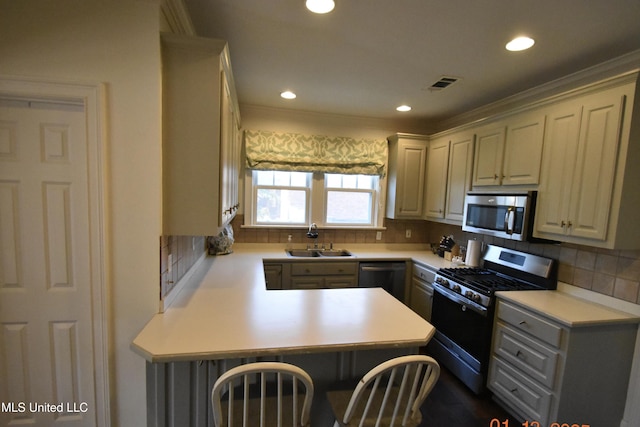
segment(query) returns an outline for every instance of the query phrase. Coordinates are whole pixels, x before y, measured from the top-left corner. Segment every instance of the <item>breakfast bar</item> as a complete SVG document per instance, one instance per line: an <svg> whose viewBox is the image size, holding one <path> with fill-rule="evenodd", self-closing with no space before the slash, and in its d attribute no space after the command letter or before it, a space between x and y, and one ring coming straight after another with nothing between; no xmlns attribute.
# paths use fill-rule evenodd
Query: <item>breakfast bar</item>
<svg viewBox="0 0 640 427"><path fill-rule="evenodd" d="M156 314L133 341L132 349L147 361L147 390L148 424L169 418L184 425L189 418L191 425L205 425L209 416L208 404L211 388L217 377L233 366L258 360L278 360L295 364L306 370L313 378L318 398L312 413L313 418L324 423L323 390L338 381L358 378L380 362L399 355L415 353L431 339L435 332L434 327L381 288L311 289L266 290L262 261L266 252L240 251L229 256L205 258L195 274L170 307L163 313Z"/></svg>

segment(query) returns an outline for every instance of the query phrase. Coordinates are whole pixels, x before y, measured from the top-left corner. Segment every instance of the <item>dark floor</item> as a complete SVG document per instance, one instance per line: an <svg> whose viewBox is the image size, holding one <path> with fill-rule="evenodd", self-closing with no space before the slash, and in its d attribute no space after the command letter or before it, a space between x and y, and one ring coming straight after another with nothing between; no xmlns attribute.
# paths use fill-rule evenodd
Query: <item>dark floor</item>
<svg viewBox="0 0 640 427"><path fill-rule="evenodd" d="M445 368L441 366L441 373L438 381L422 407L423 419L421 426L428 427L487 427L502 426L517 427L522 425L492 400L489 392L482 396L477 396ZM498 420L499 422L490 423L492 420Z"/></svg>

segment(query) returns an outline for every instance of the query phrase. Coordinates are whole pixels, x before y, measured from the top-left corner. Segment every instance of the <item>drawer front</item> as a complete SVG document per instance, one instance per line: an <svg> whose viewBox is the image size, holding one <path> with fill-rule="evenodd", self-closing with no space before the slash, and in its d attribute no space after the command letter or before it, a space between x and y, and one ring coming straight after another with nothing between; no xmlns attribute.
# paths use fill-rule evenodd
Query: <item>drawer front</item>
<svg viewBox="0 0 640 427"><path fill-rule="evenodd" d="M559 348L562 340L563 328L556 324L552 323L544 318L524 309L500 300L498 300L497 317L505 322L510 324L516 329L528 333L553 346Z"/></svg>
<svg viewBox="0 0 640 427"><path fill-rule="evenodd" d="M489 388L498 396L517 410L523 418L540 422L540 425L548 425L549 415L553 396L551 392L545 389L515 369L504 363L493 356L491 362L488 384Z"/></svg>
<svg viewBox="0 0 640 427"><path fill-rule="evenodd" d="M546 346L535 340L501 322L497 322L494 333L493 348L493 352L504 359L509 363L549 388L553 388L554 385L556 369L560 359L558 351Z"/></svg>
<svg viewBox="0 0 640 427"><path fill-rule="evenodd" d="M419 279L430 284L432 283L435 278L435 272L419 264L413 263L413 275Z"/></svg>
<svg viewBox="0 0 640 427"><path fill-rule="evenodd" d="M291 272L292 275L342 275L357 274L357 263L349 262L350 263L330 262L310 262L306 263L292 263Z"/></svg>

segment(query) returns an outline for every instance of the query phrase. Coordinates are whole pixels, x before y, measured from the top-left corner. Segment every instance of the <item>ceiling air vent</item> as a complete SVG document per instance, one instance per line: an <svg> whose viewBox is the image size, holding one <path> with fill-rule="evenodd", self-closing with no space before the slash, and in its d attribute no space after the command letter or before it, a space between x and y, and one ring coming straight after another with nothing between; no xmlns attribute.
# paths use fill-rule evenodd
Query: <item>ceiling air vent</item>
<svg viewBox="0 0 640 427"><path fill-rule="evenodd" d="M459 79L458 77L446 76L442 76L441 78L430 86L429 85L428 90L432 91L436 91L441 90L448 87L458 81Z"/></svg>

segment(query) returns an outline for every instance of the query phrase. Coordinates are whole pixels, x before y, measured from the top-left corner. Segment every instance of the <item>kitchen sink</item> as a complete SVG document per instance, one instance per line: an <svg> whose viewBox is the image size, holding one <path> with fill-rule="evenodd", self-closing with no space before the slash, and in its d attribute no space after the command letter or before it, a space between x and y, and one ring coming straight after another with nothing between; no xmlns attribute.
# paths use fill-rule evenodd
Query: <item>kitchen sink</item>
<svg viewBox="0 0 640 427"><path fill-rule="evenodd" d="M325 249L327 250L319 249L293 249L291 250L285 250L288 256L293 257L311 258L320 257L351 257L354 255L347 250L341 249Z"/></svg>

